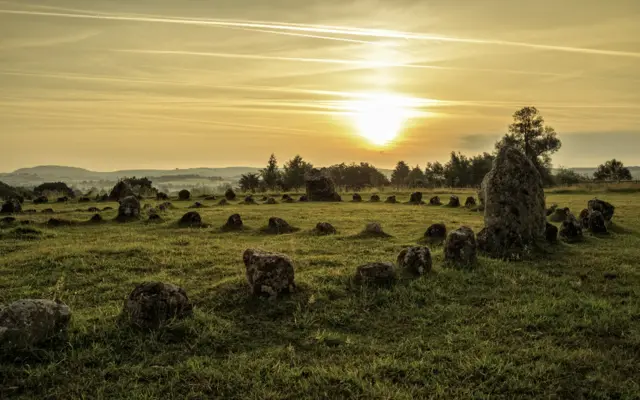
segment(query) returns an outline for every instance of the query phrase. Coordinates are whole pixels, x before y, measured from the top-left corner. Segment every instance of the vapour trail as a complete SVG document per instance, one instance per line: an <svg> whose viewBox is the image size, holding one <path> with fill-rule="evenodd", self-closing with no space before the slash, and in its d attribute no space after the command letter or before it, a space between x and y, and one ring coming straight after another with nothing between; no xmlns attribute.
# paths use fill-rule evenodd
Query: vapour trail
<svg viewBox="0 0 640 400"><path fill-rule="evenodd" d="M165 23L193 25L250 28L267 29L300 32L335 34L351 36L421 40L460 43L505 46L574 53L623 57L640 58L640 53L632 52L575 47L495 40L462 38L387 30L360 29L345 27L326 27L311 25L277 24L272 23L240 22L225 20L202 20L181 18L125 16L100 14L76 14L52 12L13 10L1 9L0 14L26 15L37 16L69 18L125 21L155 23Z"/></svg>

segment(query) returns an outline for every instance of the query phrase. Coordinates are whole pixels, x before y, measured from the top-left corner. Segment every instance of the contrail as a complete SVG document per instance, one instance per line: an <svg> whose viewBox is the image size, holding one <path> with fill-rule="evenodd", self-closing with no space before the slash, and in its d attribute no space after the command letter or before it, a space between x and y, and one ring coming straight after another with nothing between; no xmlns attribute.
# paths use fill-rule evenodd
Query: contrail
<svg viewBox="0 0 640 400"><path fill-rule="evenodd" d="M288 31L346 35L351 36L420 40L473 44L505 46L574 53L623 57L640 58L640 53L633 52L551 45L498 40L461 38L396 31L364 29L341 27L326 27L311 25L280 24L249 22L237 22L226 20L204 20L163 17L141 17L98 14L77 14L49 12L10 10L0 10L1 14L41 16L70 18L159 23L166 23L192 25L266 29Z"/></svg>

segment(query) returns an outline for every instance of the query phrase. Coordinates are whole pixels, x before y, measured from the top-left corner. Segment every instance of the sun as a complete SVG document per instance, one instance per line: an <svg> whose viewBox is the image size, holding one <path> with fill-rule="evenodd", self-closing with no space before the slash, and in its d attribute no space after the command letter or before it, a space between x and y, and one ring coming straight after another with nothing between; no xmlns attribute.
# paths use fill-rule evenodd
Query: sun
<svg viewBox="0 0 640 400"><path fill-rule="evenodd" d="M349 107L350 115L359 134L374 145L378 146L382 146L386 145L395 139L401 132L405 124L412 116L411 104L406 98L383 94L376 94L374 95L367 95L357 100L349 101Z"/></svg>

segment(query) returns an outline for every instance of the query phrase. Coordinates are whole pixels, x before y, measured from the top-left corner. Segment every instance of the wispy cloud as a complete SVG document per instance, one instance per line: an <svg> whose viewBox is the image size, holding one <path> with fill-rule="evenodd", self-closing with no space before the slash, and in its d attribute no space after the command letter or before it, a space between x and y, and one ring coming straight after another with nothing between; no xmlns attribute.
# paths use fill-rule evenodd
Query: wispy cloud
<svg viewBox="0 0 640 400"><path fill-rule="evenodd" d="M502 46L516 47L551 51L620 57L640 58L640 52L635 52L598 49L522 42L501 40L463 38L388 30L380 30L345 27L331 27L311 25L274 23L246 21L203 19L193 19L169 17L148 17L90 13L82 14L21 10L0 9L0 13L4 14L67 18L124 21L151 23L161 23L208 26L263 29L309 33L318 33L351 36L415 40Z"/></svg>

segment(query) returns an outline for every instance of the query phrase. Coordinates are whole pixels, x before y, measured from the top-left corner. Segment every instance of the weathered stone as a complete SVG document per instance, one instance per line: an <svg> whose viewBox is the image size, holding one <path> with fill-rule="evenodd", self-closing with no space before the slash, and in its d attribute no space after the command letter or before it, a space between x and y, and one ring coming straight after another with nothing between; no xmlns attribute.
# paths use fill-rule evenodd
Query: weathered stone
<svg viewBox="0 0 640 400"><path fill-rule="evenodd" d="M333 180L327 175L316 169L314 169L306 174L305 175L305 179L306 193L309 201L342 201L336 190Z"/></svg>
<svg viewBox="0 0 640 400"><path fill-rule="evenodd" d="M370 202L380 202L381 200L379 195L375 194L370 196Z"/></svg>
<svg viewBox="0 0 640 400"><path fill-rule="evenodd" d="M589 201L588 204L588 208L590 212L596 211L600 212L607 223L611 221L615 211L615 207L611 204L605 201L596 198Z"/></svg>
<svg viewBox="0 0 640 400"><path fill-rule="evenodd" d="M249 195L247 196L246 196L244 200L244 204L249 205L254 205L258 203L253 199L253 196Z"/></svg>
<svg viewBox="0 0 640 400"><path fill-rule="evenodd" d="M579 215L579 219L581 219L588 218L590 213L588 209L583 209L580 213Z"/></svg>
<svg viewBox="0 0 640 400"><path fill-rule="evenodd" d="M160 282L144 282L136 287L130 294L124 304L123 313L128 316L132 325L144 329L158 329L168 324L174 320L179 320L188 317L192 315L192 305L189 300L186 292L181 288L172 284Z"/></svg>
<svg viewBox="0 0 640 400"><path fill-rule="evenodd" d="M266 230L268 233L279 234L290 233L295 231L296 229L292 227L289 223L282 219L277 217L270 217L268 223Z"/></svg>
<svg viewBox="0 0 640 400"><path fill-rule="evenodd" d="M100 214L94 214L90 219L89 221L92 223L99 223L103 222L103 219Z"/></svg>
<svg viewBox="0 0 640 400"><path fill-rule="evenodd" d="M226 231L230 231L241 230L244 228L243 222L241 218L240 214L231 214L233 215L229 216L226 222L223 226L222 229Z"/></svg>
<svg viewBox="0 0 640 400"><path fill-rule="evenodd" d="M148 221L153 222L162 222L163 220L161 216L156 213L152 213L154 214L149 214Z"/></svg>
<svg viewBox="0 0 640 400"><path fill-rule="evenodd" d="M73 225L73 222L68 220L56 218L51 218L46 222L47 226L52 227L70 226Z"/></svg>
<svg viewBox="0 0 640 400"><path fill-rule="evenodd" d="M358 193L354 193L352 196L352 201L355 202L362 202L362 197Z"/></svg>
<svg viewBox="0 0 640 400"><path fill-rule="evenodd" d="M565 241L570 243L579 241L583 239L582 227L580 223L573 214L569 213L566 218L563 222L560 231L560 237Z"/></svg>
<svg viewBox="0 0 640 400"><path fill-rule="evenodd" d="M410 197L409 203L418 205L423 204L422 198L423 196L421 192L415 192L411 194Z"/></svg>
<svg viewBox="0 0 640 400"><path fill-rule="evenodd" d="M272 197L271 197L267 199L266 204L274 205L279 203Z"/></svg>
<svg viewBox="0 0 640 400"><path fill-rule="evenodd" d="M395 266L391 263L383 262L375 262L356 267L356 270L354 279L356 283L375 284L388 284L393 282L396 278Z"/></svg>
<svg viewBox="0 0 640 400"><path fill-rule="evenodd" d="M395 195L391 195L393 196L388 196L386 200L385 199L385 203L393 204L397 203L397 200Z"/></svg>
<svg viewBox="0 0 640 400"><path fill-rule="evenodd" d="M115 220L122 221L128 221L138 219L140 216L140 203L138 199L134 196L129 196L120 201L118 209L118 214Z"/></svg>
<svg viewBox="0 0 640 400"><path fill-rule="evenodd" d="M422 247L414 246L402 250L397 257L398 267L405 269L415 275L422 275L431 271L432 267L432 261L430 249L427 247Z"/></svg>
<svg viewBox="0 0 640 400"><path fill-rule="evenodd" d="M556 208L553 212L549 217L550 221L558 223L559 222L563 222L567 217L570 212L570 208Z"/></svg>
<svg viewBox="0 0 640 400"><path fill-rule="evenodd" d="M442 205L440 198L437 196L435 196L430 199L429 204L433 206L438 206Z"/></svg>
<svg viewBox="0 0 640 400"><path fill-rule="evenodd" d="M367 237L377 237L382 238L388 237L392 236L386 233L385 233L383 229L379 223L375 222L371 222L366 225L364 230L360 233L360 236Z"/></svg>
<svg viewBox="0 0 640 400"><path fill-rule="evenodd" d="M301 195L299 199L299 202L306 202L308 201L308 197L305 195Z"/></svg>
<svg viewBox="0 0 640 400"><path fill-rule="evenodd" d="M295 279L294 266L292 260L287 256L283 254L266 252L253 249L247 249L243 255L243 259L246 269L246 277L249 284L254 295L266 294L270 297L275 298L280 293L287 292L291 292L295 290Z"/></svg>
<svg viewBox="0 0 640 400"><path fill-rule="evenodd" d="M288 201L286 200L291 199L291 196L288 194L283 194L281 198L282 201Z"/></svg>
<svg viewBox="0 0 640 400"><path fill-rule="evenodd" d="M603 215L600 211L594 210L589 213L588 222L588 228L592 233L597 234L606 234L608 231L606 225L606 221Z"/></svg>
<svg viewBox="0 0 640 400"><path fill-rule="evenodd" d="M467 208L471 208L476 206L476 201L474 197L470 196L466 199L465 203L465 207Z"/></svg>
<svg viewBox="0 0 640 400"><path fill-rule="evenodd" d="M444 223L437 223L428 227L424 235L426 241L432 244L438 244L444 242L446 238L447 232L446 227Z"/></svg>
<svg viewBox="0 0 640 400"><path fill-rule="evenodd" d="M558 235L558 229L555 225L548 223L546 224L545 233L545 238L547 242L553 243L557 241Z"/></svg>
<svg viewBox="0 0 640 400"><path fill-rule="evenodd" d="M321 222L323 223L318 223L315 228L315 233L319 235L329 235L336 234L337 232L334 226L329 223L325 222Z"/></svg>
<svg viewBox="0 0 640 400"><path fill-rule="evenodd" d="M191 198L191 194L188 190L184 189L179 191L178 196L179 200L185 201L190 199Z"/></svg>
<svg viewBox="0 0 640 400"><path fill-rule="evenodd" d="M119 181L112 189L109 195L106 195L99 200L104 201L108 200L113 201L119 201L128 197L135 197L135 193L133 191L131 187L127 182L123 181Z"/></svg>
<svg viewBox="0 0 640 400"><path fill-rule="evenodd" d="M229 205L229 203L227 199L226 198L222 198L218 203L218 205L223 206Z"/></svg>
<svg viewBox="0 0 640 400"><path fill-rule="evenodd" d="M545 212L545 200L541 176L535 165L518 149L511 147L503 147L499 151L493 163L492 169L483 179L485 208L484 215L485 229L478 243L479 247L489 255L498 258L510 258L514 256L527 254L536 242L544 238L546 225Z"/></svg>
<svg viewBox="0 0 640 400"><path fill-rule="evenodd" d="M202 220L200 214L197 212L191 211L183 215L179 222L179 225L185 227L198 227L202 225Z"/></svg>
<svg viewBox="0 0 640 400"><path fill-rule="evenodd" d="M0 348L22 348L34 346L58 338L65 338L69 322L71 318L71 312L68 306L54 301L39 299L22 299L5 306L0 307Z"/></svg>
<svg viewBox="0 0 640 400"><path fill-rule="evenodd" d="M477 261L476 248L476 241L474 232L469 228L463 226L449 234L445 243L444 250L445 261L459 267L467 267L475 265Z"/></svg>
<svg viewBox="0 0 640 400"><path fill-rule="evenodd" d="M449 207L456 207L454 208L460 207L460 201L457 195L451 195L450 198L449 203L446 205Z"/></svg>
<svg viewBox="0 0 640 400"><path fill-rule="evenodd" d="M226 200L231 201L236 199L236 195L234 191L230 188L226 190L225 195Z"/></svg>
<svg viewBox="0 0 640 400"><path fill-rule="evenodd" d="M9 214L20 213L22 209L20 202L14 199L9 199L3 203L1 208L0 209L0 214Z"/></svg>
<svg viewBox="0 0 640 400"><path fill-rule="evenodd" d="M198 202L196 202L192 205L188 207L191 209L201 208L205 207L202 203Z"/></svg>
<svg viewBox="0 0 640 400"><path fill-rule="evenodd" d="M282 201L285 203L295 203L295 200L292 198L290 197L284 200Z"/></svg>
<svg viewBox="0 0 640 400"><path fill-rule="evenodd" d="M547 217L551 216L558 208L558 205L554 203L547 209L546 208L546 213L545 211Z"/></svg>

